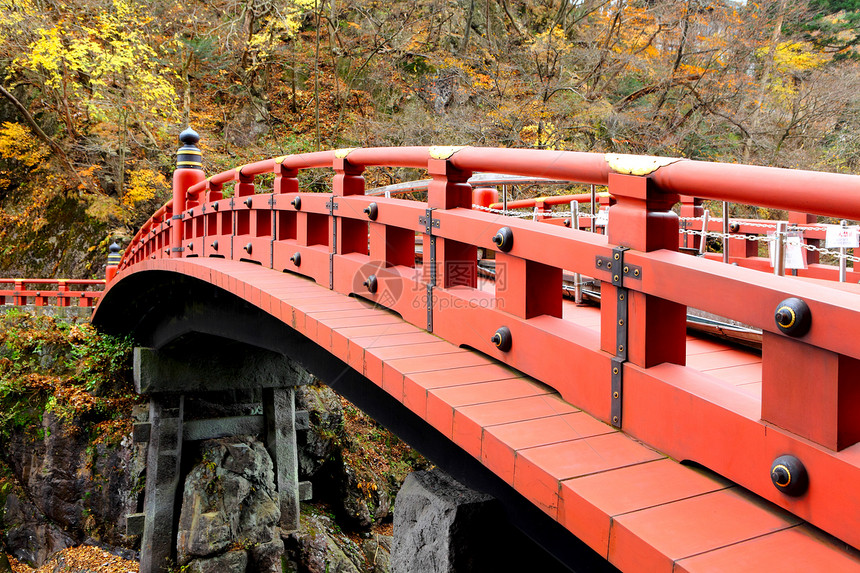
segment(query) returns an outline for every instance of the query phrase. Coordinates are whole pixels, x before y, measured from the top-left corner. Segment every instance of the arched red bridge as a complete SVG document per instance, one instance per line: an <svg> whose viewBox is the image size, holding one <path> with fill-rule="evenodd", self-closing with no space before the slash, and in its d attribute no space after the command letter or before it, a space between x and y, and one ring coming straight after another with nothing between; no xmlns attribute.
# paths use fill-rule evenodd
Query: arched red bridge
<svg viewBox="0 0 860 573"><path fill-rule="evenodd" d="M268 159L205 178L193 138L186 138L174 180L174 197L137 232L96 310L94 321L114 331L131 332L156 349L199 334L207 340L234 340L290 356L388 423L407 426L406 438L434 451L443 441L453 461L482 467L521 500L520 511L540 513L531 532L571 566L589 563L582 546L623 571L839 571L860 570L860 349L860 292L848 286L780 276L679 253L679 218L671 209L684 195L860 220L860 177L673 159L534 150L422 147L337 150ZM606 235L473 209L469 177L478 171L605 185L613 201ZM432 179L424 201L365 195L363 171L370 166L425 168ZM760 353L687 333L688 306L762 330ZM599 281L601 306L577 305L564 294L571 272ZM308 169L333 169L332 193L301 192L298 175ZM495 279L485 279L488 259Z"/></svg>

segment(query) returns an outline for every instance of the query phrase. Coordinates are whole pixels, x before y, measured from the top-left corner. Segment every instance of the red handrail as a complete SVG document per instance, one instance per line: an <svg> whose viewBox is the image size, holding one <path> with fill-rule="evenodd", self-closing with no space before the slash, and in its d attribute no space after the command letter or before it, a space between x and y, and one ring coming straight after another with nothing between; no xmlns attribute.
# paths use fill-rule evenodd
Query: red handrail
<svg viewBox="0 0 860 573"><path fill-rule="evenodd" d="M0 285L7 284L14 285L11 289L4 289L0 287L0 306L7 304L8 298L13 306L24 306L30 304L39 307L52 305L61 307L76 306L91 308L100 298L106 283L105 279L28 279L0 278ZM87 289L87 287L103 287L97 290Z"/></svg>

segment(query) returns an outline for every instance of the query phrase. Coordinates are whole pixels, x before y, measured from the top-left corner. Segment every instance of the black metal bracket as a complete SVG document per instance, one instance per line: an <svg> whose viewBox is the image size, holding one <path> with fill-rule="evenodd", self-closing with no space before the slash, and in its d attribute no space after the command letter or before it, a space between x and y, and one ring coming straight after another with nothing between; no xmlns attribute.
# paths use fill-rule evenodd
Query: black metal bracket
<svg viewBox="0 0 860 573"><path fill-rule="evenodd" d="M628 357L628 350L629 290L624 285L624 279L641 279L642 274L641 267L624 262L625 247L615 247L611 257L596 257L596 268L611 272L611 284L616 287L616 319L615 356L611 360L611 404L610 421L613 427L622 428L623 374L624 365Z"/></svg>
<svg viewBox="0 0 860 573"><path fill-rule="evenodd" d="M642 277L642 270L640 266L627 263L624 262L624 252L630 249L626 247L615 247L611 257L599 256L595 256L595 269L608 271L611 275L610 283L615 286L622 287L625 279L640 280Z"/></svg>
<svg viewBox="0 0 860 573"><path fill-rule="evenodd" d="M437 238L433 233L433 228L440 229L440 221L433 218L433 208L428 208L425 212L425 216L419 217L419 223L424 226L426 235L429 237L429 262L430 268L429 277L429 281L426 288L427 310L427 332L433 332L433 312L434 294L433 290L437 283L437 267L436 244ZM425 266L428 262L425 256Z"/></svg>
<svg viewBox="0 0 860 573"><path fill-rule="evenodd" d="M622 424L622 404L623 360L617 357L611 360L612 373L611 378L611 390L612 394L611 411L611 423L613 427L620 428Z"/></svg>
<svg viewBox="0 0 860 573"><path fill-rule="evenodd" d="M334 257L337 251L337 222L335 218L335 212L338 208L338 204L335 200L334 195L330 200L325 203L325 206L329 211L332 227L332 241L331 250L329 254L329 288L333 291L334 271Z"/></svg>
<svg viewBox="0 0 860 573"><path fill-rule="evenodd" d="M268 201L271 211L271 237L269 254L270 252L270 263L269 268L274 268L274 245L277 238L277 218L275 208L275 204L274 193L271 193Z"/></svg>
<svg viewBox="0 0 860 573"><path fill-rule="evenodd" d="M230 198L231 219L232 221L231 230L230 253L230 258L232 259L234 255L233 250L234 249L233 244L234 242L233 237L235 237L237 229L236 229L238 221L236 212L234 208L235 203L233 195Z"/></svg>
<svg viewBox="0 0 860 573"><path fill-rule="evenodd" d="M425 216L419 216L419 223L425 227L425 233L432 236L432 228L440 229L440 220L432 218L432 213L433 209L426 209Z"/></svg>

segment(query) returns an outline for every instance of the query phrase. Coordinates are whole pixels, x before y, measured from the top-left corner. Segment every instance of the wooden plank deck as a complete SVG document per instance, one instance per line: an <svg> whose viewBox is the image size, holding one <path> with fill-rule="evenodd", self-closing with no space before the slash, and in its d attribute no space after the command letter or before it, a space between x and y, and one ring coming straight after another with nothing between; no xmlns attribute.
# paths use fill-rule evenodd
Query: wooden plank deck
<svg viewBox="0 0 860 573"><path fill-rule="evenodd" d="M152 261L135 265L132 273L157 268L190 273L239 295L285 322L367 377L472 455L605 558L624 571L757 571L773 567L793 571L860 571L858 555L786 511L709 472L681 464L564 401L556 391L481 354L459 348L404 321L391 312L328 290L300 277L227 260L185 259L176 261ZM687 336L687 363L720 384L733 386L760 398L761 362L758 354L699 337ZM599 310L565 303L564 318L592 329L599 329Z"/></svg>

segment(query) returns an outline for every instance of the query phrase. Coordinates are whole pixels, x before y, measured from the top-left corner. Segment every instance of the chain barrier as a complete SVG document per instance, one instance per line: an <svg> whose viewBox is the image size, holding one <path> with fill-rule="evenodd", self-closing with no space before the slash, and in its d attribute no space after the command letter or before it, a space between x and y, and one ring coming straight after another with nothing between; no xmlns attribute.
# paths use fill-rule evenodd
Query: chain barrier
<svg viewBox="0 0 860 573"><path fill-rule="evenodd" d="M730 224L735 223L749 227L762 228L772 230L776 230L776 223L757 223L746 220L730 220ZM815 231L826 232L828 227L820 226L805 226L791 225L786 230L790 232L797 231ZM683 222L697 221L699 222L703 221L703 217L680 217L679 220Z"/></svg>
<svg viewBox="0 0 860 573"><path fill-rule="evenodd" d="M473 203L472 208L478 210L494 214L522 218L535 218L536 216L549 217L572 217L572 211L536 211L526 212L511 210L494 209L474 204ZM580 216L589 215L587 214L580 214Z"/></svg>
<svg viewBox="0 0 860 573"><path fill-rule="evenodd" d="M721 240L732 239L742 239L750 241L754 241L771 243L774 239L774 236L734 234L706 231L706 237L717 238ZM800 247L808 251L812 251L838 258L844 258L849 261L856 262L860 262L860 257L840 253L829 249L800 242ZM699 237L702 237L702 232L697 230L687 229L679 229L680 234L686 234Z"/></svg>
<svg viewBox="0 0 860 573"><path fill-rule="evenodd" d="M572 211L548 212L526 212L511 210L495 209L473 204L473 209L490 213L521 218L534 218L538 215L545 217L572 217ZM771 243L775 238L771 236L747 234L726 233L706 231L705 236L722 240L731 239L742 239L746 240ZM813 251L825 255L829 255L839 259L844 257L847 261L860 262L860 257L850 255L809 244L801 243L800 247L808 251ZM730 221L749 227L760 228L775 231L777 227L775 223L755 223L747 221ZM795 226L787 227L787 232L808 231L817 231L826 232L828 227L816 226ZM699 230L681 228L678 233L701 237L703 232ZM702 217L682 217L678 219L683 222L703 221Z"/></svg>

